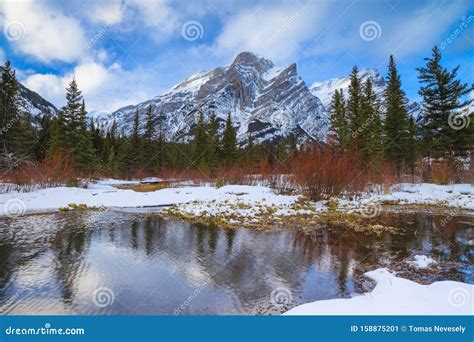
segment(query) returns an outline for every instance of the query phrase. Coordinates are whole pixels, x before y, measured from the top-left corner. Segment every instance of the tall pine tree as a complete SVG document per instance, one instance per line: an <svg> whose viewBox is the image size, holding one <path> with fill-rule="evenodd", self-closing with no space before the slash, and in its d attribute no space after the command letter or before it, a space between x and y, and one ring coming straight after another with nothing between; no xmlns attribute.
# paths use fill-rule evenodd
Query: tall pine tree
<svg viewBox="0 0 474 342"><path fill-rule="evenodd" d="M1 69L2 71L0 83L0 122L1 126L0 137L0 151L6 154L13 152L13 139L12 135L14 127L19 125L20 115L19 109L18 88L15 72L11 67L11 65L8 60Z"/></svg>
<svg viewBox="0 0 474 342"><path fill-rule="evenodd" d="M346 111L349 124L348 129L349 127L349 142L352 146L356 148L360 148L361 137L359 133L362 125L363 124L361 111L362 95L362 87L361 80L359 76L359 70L357 66L354 66L350 75L350 83L348 89L348 96L347 107Z"/></svg>
<svg viewBox="0 0 474 342"><path fill-rule="evenodd" d="M51 147L51 151L53 155L57 152L64 154L68 154L72 156L77 170L83 172L90 172L95 170L98 166L95 151L92 142L92 137L87 126L87 114L81 91L80 91L74 78L66 89L66 97L67 103L59 112L52 125Z"/></svg>
<svg viewBox="0 0 474 342"><path fill-rule="evenodd" d="M222 152L222 159L226 165L230 165L237 162L239 157L236 134L236 130L233 126L230 113L228 114L224 131L221 144L222 144L221 150Z"/></svg>
<svg viewBox="0 0 474 342"><path fill-rule="evenodd" d="M218 128L219 130L219 124L216 117L215 113L212 113L209 120L208 129L208 149L207 158L209 167L213 172L217 168L219 160L218 161L219 153L219 133Z"/></svg>
<svg viewBox="0 0 474 342"><path fill-rule="evenodd" d="M408 115L406 109L407 102L405 94L401 86L401 82L393 56L392 54L389 59L387 83L384 93L384 97L386 113L385 112L384 135L384 149L386 159L392 163L399 174L401 173L404 165L405 155L414 147L407 144L408 130Z"/></svg>
<svg viewBox="0 0 474 342"><path fill-rule="evenodd" d="M360 138L360 152L363 161L379 165L381 160L381 149L382 151L381 133L382 127L380 113L380 106L376 94L373 89L371 79L368 77L363 86L363 93L361 103L361 114L360 116L363 121L362 128L359 132Z"/></svg>
<svg viewBox="0 0 474 342"><path fill-rule="evenodd" d="M348 128L345 105L346 106L342 89L338 90L337 89L333 95L332 100L332 108L330 116L330 131L334 133L335 138L335 142L336 146L342 149L346 149L349 140L348 133Z"/></svg>
<svg viewBox="0 0 474 342"><path fill-rule="evenodd" d="M140 132L139 112L136 109L134 116L132 132L130 139L130 143L118 152L124 153L129 147L131 155L127 157L128 156L122 156L124 160L129 158L130 162L131 162L130 167L133 172L137 172L142 164L143 159L142 152L142 142Z"/></svg>
<svg viewBox="0 0 474 342"><path fill-rule="evenodd" d="M463 84L457 78L459 66L450 71L441 65L441 58L440 50L435 46L432 50L432 56L425 59L426 65L417 69L419 73L418 79L423 85L418 92L422 96L423 116L423 126L425 146L428 144L431 150L435 151L436 156L445 156L452 157L467 154L469 147L473 142L473 138L474 134L473 125L468 125L467 109L474 99L463 99L468 93L474 89L474 85Z"/></svg>
<svg viewBox="0 0 474 342"><path fill-rule="evenodd" d="M155 134L154 117L154 113L151 105L149 105L148 109L147 107L146 118L145 129L143 137L143 143L141 155L143 165L146 165L146 169L152 172L157 168L157 161L159 156L157 154L157 150L154 138Z"/></svg>
<svg viewBox="0 0 474 342"><path fill-rule="evenodd" d="M207 131L206 128L206 124L204 118L204 113L201 111L199 111L198 123L195 131L195 135L193 143L193 161L197 167L197 168L202 169L208 169L207 160L208 150L209 148Z"/></svg>

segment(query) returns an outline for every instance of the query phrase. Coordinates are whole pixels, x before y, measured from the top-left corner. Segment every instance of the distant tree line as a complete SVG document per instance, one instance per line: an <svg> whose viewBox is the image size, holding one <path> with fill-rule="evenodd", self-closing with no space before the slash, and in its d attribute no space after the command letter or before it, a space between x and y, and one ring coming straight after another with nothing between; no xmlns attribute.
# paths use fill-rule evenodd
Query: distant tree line
<svg viewBox="0 0 474 342"><path fill-rule="evenodd" d="M272 163L281 162L286 164L291 153L296 150L296 139L294 135L278 138L276 144L270 143L255 144L251 136L245 144L239 144L236 131L229 113L225 122L220 122L212 112L206 122L205 115L201 110L197 111L197 121L193 130L193 136L185 142L174 141L166 138L164 130L164 116L154 111L151 105L146 109L146 120L143 126L138 111L134 112L133 125L130 132L119 132L115 120L108 128L100 127L92 118L88 119L85 101L75 79L71 81L66 89L66 105L59 110L56 116L45 114L34 124L29 113L20 113L21 106L15 74L8 61L3 68L0 89L1 98L2 128L0 139L3 159L14 156L15 166L7 163L1 168L9 172L26 162L38 163L53 158L64 163L73 163L75 171L83 175L100 174L127 178L139 175L159 174L163 169L192 170L215 172L219 169L241 165L254 164L263 160Z"/></svg>
<svg viewBox="0 0 474 342"><path fill-rule="evenodd" d="M54 161L72 162L76 171L82 175L106 175L126 178L143 175L161 174L165 169L206 171L211 174L221 169L238 166L250 170L259 163L290 168L292 157L299 152L297 139L294 134L257 144L251 134L243 144L238 142L236 128L229 113L225 121L216 117L215 113L196 112L196 122L189 139L185 141L174 141L166 135L163 115L154 111L151 105L146 109L145 123L140 122L139 111L134 112L133 126L129 132L119 132L116 122L105 128L88 118L85 101L75 80L71 81L66 89L66 105L59 110L56 116L46 114L33 121L32 114L22 111L15 72L8 61L2 68L0 88L0 118L1 122L0 141L0 169L11 171L25 163L40 163L55 157ZM408 114L406 98L393 56L389 60L386 86L383 94L375 94L370 78L363 83L355 66L351 73L347 99L342 90L337 90L333 95L330 119L330 134L326 143L312 142L320 145L331 144L338 150L358 154L362 162L377 169L383 161L390 163L399 174L413 171L416 160L421 157L454 158L471 153L474 135L472 125L452 128L470 114L467 110L472 101L464 98L474 87L460 82L457 78L458 67L449 70L440 65L441 57L439 49L435 47L430 58L425 59L426 65L417 69L422 86L419 91L422 101L422 118L418 123Z"/></svg>

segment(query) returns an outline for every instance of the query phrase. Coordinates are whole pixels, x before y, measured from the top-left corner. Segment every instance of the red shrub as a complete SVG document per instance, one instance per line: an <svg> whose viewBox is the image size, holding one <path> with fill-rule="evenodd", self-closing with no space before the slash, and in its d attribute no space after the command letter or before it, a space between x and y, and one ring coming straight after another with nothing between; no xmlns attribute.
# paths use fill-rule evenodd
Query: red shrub
<svg viewBox="0 0 474 342"><path fill-rule="evenodd" d="M348 153L338 152L329 147L312 146L310 147L305 147L292 162L292 169L295 181L312 200L318 200L325 199L342 194L344 192L357 192L363 190L367 180L367 172L360 163L357 153Z"/></svg>

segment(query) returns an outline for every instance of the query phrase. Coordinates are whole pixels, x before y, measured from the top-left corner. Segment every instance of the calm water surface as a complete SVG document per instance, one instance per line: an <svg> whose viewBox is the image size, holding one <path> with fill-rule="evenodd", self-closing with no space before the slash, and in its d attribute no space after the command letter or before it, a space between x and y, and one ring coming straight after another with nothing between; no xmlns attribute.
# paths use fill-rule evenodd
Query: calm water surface
<svg viewBox="0 0 474 342"><path fill-rule="evenodd" d="M0 218L0 314L162 314L166 315L181 314L254 314L271 305L270 296L273 290L283 287L291 292L292 306L321 299L348 297L353 293L367 290L369 283L361 275L364 270L400 263L416 254L425 254L448 265L447 270L430 276L430 280L453 279L473 283L472 264L474 260L473 241L474 218L459 216L443 222L443 217L426 214L388 214L382 219L391 224L406 228L410 233L405 236L387 236L376 237L356 236L348 231L331 231L323 229L309 235L293 230L262 232L246 229L232 230L208 227L165 219L157 215L104 211L100 212L74 212L28 216L12 219Z"/></svg>

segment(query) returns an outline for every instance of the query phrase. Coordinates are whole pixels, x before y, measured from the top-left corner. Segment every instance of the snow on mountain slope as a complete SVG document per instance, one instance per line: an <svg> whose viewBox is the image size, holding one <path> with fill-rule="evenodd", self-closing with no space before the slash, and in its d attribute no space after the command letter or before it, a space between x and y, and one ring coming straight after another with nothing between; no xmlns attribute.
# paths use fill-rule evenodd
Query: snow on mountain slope
<svg viewBox="0 0 474 342"><path fill-rule="evenodd" d="M342 89L346 100L348 97L348 90L350 82L350 77L349 76L335 78L320 82L313 83L309 88L313 95L314 95L320 99L328 113L331 111L331 102L334 92L338 89ZM374 68L365 68L359 70L359 75L363 83L369 78L371 79L375 93L381 98L382 98L385 87L385 81L383 76L381 76L378 70ZM409 114L413 115L418 120L421 109L419 102L409 100L407 108Z"/></svg>
<svg viewBox="0 0 474 342"><path fill-rule="evenodd" d="M134 112L138 110L142 123L145 121L146 109L151 105L155 113L160 113L164 121L164 127L168 139L189 139L201 110L207 118L211 113L215 113L219 121L223 122L230 111L234 125L238 128L238 139L243 142L250 134L258 141L269 140L277 136L285 136L291 133L295 133L300 136L324 140L328 125L326 110L320 100L310 92L302 78L298 76L295 63L284 67L277 67L269 60L259 57L249 52L239 53L230 65L194 75L175 86L166 93L134 106L127 106L112 113L111 120L116 120L119 130L130 131Z"/></svg>
<svg viewBox="0 0 474 342"><path fill-rule="evenodd" d="M53 104L46 100L38 94L25 87L19 83L19 93L21 108L24 112L30 113L34 118L41 118L44 114L55 115L57 114L57 108Z"/></svg>
<svg viewBox="0 0 474 342"><path fill-rule="evenodd" d="M18 94L21 112L31 114L34 121L38 121L44 114L57 115L57 108L51 103L42 97L37 93L27 88L22 84L18 81ZM0 73L3 72L3 68L4 67L0 66Z"/></svg>
<svg viewBox="0 0 474 342"><path fill-rule="evenodd" d="M317 82L313 83L310 87L310 91L321 100L326 109L330 109L332 97L334 93L337 89L343 89L344 96L347 100L348 94L348 90L350 82L349 76L345 77L335 78L321 82ZM368 68L359 70L359 75L364 83L369 77L373 84L373 89L377 94L381 94L385 87L385 83L384 79L380 74L377 69L371 68Z"/></svg>

